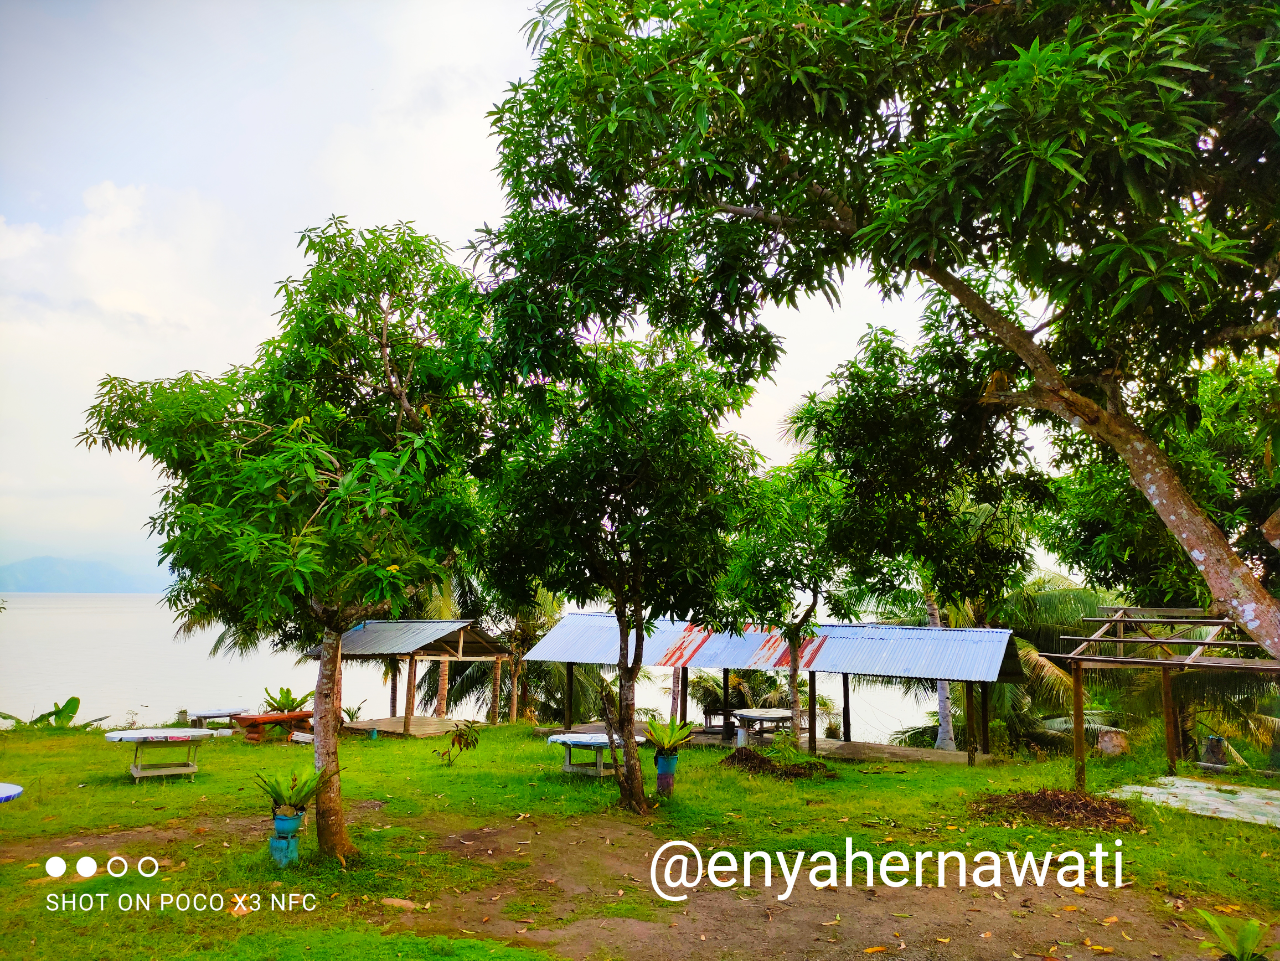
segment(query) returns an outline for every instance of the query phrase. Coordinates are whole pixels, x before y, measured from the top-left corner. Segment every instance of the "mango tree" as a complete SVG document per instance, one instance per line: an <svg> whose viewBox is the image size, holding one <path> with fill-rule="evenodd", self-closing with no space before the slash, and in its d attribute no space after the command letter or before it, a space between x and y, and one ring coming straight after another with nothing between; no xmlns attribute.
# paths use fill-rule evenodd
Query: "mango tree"
<svg viewBox="0 0 1280 961"><path fill-rule="evenodd" d="M481 409L472 386L483 361L479 297L470 279L446 260L443 246L406 226L357 232L337 217L322 228L303 231L301 242L312 264L303 277L281 283L280 334L263 344L254 363L213 376L187 372L171 379L137 382L110 376L102 381L81 440L87 447L135 451L159 466L163 482L159 509L150 521L174 578L165 600L188 623L222 623L222 649L249 650L263 641L321 640L314 705L315 765L330 775L316 799L320 851L343 858L354 852L343 821L337 739L341 725L339 684L342 632L365 619L394 616L408 601L440 585L458 552L472 545L482 518L466 466L480 435Z"/></svg>
<svg viewBox="0 0 1280 961"><path fill-rule="evenodd" d="M916 279L926 284L953 340L997 344L1010 356L1006 365L985 370L987 402L1052 427L1061 440L1080 435L1112 451L1204 580L1213 605L1274 654L1280 655L1280 606L1204 508L1162 446L1168 426L1196 413L1193 370L1210 355L1280 347L1280 224L1275 215L1280 188L1280 20L1273 2L1198 0L983 3L785 0L606 0L589 4L556 0L531 28L541 59L532 79L516 85L494 114L513 219L525 225L522 268L529 291L557 289L565 305L607 280L573 272L573 263L687 248L700 269L676 285L655 269L649 282L696 305L710 353L762 369L776 356L776 345L758 325L761 301L789 302L814 291L834 297L846 269L866 265L885 296L901 296ZM568 307L552 317L538 344L571 334L576 320ZM1280 546L1280 511L1260 524L1267 542Z"/></svg>
<svg viewBox="0 0 1280 961"><path fill-rule="evenodd" d="M507 442L504 470L494 481L493 521L486 550L486 575L505 596L534 600L540 588L580 604L608 603L618 628L618 712L613 724L621 739L625 765L618 775L622 804L640 813L647 810L642 770L634 734L636 680L643 664L646 626L659 617L684 618L707 610L729 558L727 534L742 505L744 483L756 456L742 438L717 430L723 417L740 410L750 394L686 339L667 335L642 342L618 341L584 346L575 359L576 377L559 382L533 381L525 387L536 400L529 408L549 429L515 431Z"/></svg>

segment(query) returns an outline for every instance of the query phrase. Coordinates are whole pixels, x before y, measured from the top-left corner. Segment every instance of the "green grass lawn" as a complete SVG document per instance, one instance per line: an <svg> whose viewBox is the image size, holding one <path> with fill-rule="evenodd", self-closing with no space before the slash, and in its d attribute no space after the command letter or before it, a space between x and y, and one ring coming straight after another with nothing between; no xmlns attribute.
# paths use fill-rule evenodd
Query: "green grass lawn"
<svg viewBox="0 0 1280 961"><path fill-rule="evenodd" d="M0 958L224 958L433 957L531 959L549 955L476 937L452 941L398 934L378 903L389 896L424 903L443 893L483 890L529 866L529 861L468 860L439 850L444 836L533 815L551 826L588 814L614 818L622 829L644 825L661 838L686 838L703 849L844 850L844 838L877 855L892 850L1090 850L1100 840L1110 847L1115 835L1021 823L982 823L970 804L986 792L1070 786L1070 760L1018 761L969 769L962 765L836 764L836 779L788 783L741 774L718 765L725 752L704 747L682 751L675 795L643 820L616 811L614 783L560 772L561 751L531 736L526 725L483 731L479 748L447 767L431 753L444 739L345 738L341 746L344 794L361 856L344 868L314 857L314 832L305 836L303 864L281 872L266 855L266 798L254 787L253 774L308 766L310 750L276 741L250 745L236 737L204 745L195 782L153 779L135 786L127 772L133 747L105 742L100 733L0 733L0 779L25 785L25 796L0 808L0 890ZM1136 829L1124 836L1126 876L1156 899L1167 893L1198 903L1233 903L1268 919L1280 908L1280 835L1277 830L1135 805ZM245 893L313 893L317 910L263 911L240 919L226 913L48 911L46 894L106 894L109 905L126 892ZM54 852L75 863L74 837L143 829L114 845L131 860L154 852L168 859L155 878L48 879L43 861ZM1139 744L1134 755L1089 763L1093 790L1152 779L1164 772L1158 747ZM636 886L633 899L579 898L578 915L663 920L670 907ZM546 899L530 886L500 906L508 917L538 917ZM644 752L651 785L651 752Z"/></svg>

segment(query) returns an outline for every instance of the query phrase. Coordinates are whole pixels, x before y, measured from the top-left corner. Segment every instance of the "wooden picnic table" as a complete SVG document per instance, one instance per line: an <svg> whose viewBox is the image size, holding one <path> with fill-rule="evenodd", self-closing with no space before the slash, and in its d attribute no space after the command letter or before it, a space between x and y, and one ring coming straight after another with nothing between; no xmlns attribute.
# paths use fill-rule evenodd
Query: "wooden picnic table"
<svg viewBox="0 0 1280 961"><path fill-rule="evenodd" d="M568 733L548 736L547 743L563 744L565 748L565 758L562 770L567 773L583 773L601 777L615 773L613 763L604 764L604 750L610 746L610 737L603 733ZM572 752L574 748L595 752L595 764L572 763ZM645 737L636 736L637 744L645 743ZM620 742L614 741L614 747L621 747Z"/></svg>
<svg viewBox="0 0 1280 961"><path fill-rule="evenodd" d="M259 714L235 714L230 719L245 729L245 740L256 742L261 740L266 727L274 725L279 726L291 733L295 731L311 731L313 711L296 711Z"/></svg>
<svg viewBox="0 0 1280 961"><path fill-rule="evenodd" d="M763 709L746 709L733 712L735 717L741 720L749 735L753 734L763 740L766 725L774 733L789 726L792 720L792 712L788 709Z"/></svg>
<svg viewBox="0 0 1280 961"><path fill-rule="evenodd" d="M159 729L132 729L109 732L105 735L106 740L113 742L126 742L135 743L134 759L130 769L136 783L143 777L174 775L189 776L194 780L194 775L198 770L197 757L200 740L213 737L214 731L205 729L179 728L163 728ZM144 749L183 743L188 750L185 762L142 763Z"/></svg>

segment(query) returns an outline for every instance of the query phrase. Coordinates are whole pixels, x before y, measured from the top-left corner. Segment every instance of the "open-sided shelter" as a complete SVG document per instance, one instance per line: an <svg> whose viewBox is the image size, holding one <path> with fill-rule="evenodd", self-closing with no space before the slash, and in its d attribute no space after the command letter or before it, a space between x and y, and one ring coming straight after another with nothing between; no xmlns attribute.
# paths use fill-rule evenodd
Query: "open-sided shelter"
<svg viewBox="0 0 1280 961"><path fill-rule="evenodd" d="M494 661L494 709L496 713L502 660L511 658L511 651L471 620L398 620L394 621L365 621L345 632L342 637L341 656L344 661L359 660L385 661L393 658L407 663L407 680L405 693L403 729L407 736L410 732L414 706L418 662L423 660L456 661ZM315 647L307 654L314 659L319 657L320 647Z"/></svg>
<svg viewBox="0 0 1280 961"><path fill-rule="evenodd" d="M843 688L843 739L850 740L849 676L937 679L966 682L966 711L972 716L972 683L982 685L982 750L989 752L987 725L989 684L993 682L1019 682L1025 679L1010 630L994 628L947 628L832 623L814 625L814 635L803 642L799 654L799 669L810 673L810 689L815 691L817 672L842 674ZM659 621L646 632L642 661L646 666L682 669L680 720L687 720L687 672L690 667L723 671L723 700L727 705L729 671L736 669L789 669L791 652L786 641L776 629L750 627L741 634L717 632L683 621ZM525 655L524 659L567 662L571 685L574 663L617 664L620 644L617 619L613 614L574 613L566 615ZM810 698L810 738L815 738L816 698ZM730 719L726 716L722 737L731 737ZM566 706L565 727L571 727L573 720ZM565 705L572 705L571 693Z"/></svg>

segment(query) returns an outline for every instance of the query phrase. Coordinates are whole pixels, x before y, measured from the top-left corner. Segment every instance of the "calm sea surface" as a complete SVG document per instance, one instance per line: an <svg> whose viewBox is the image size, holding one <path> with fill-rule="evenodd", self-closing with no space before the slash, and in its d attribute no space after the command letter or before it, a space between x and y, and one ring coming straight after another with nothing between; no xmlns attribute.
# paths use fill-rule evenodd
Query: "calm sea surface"
<svg viewBox="0 0 1280 961"><path fill-rule="evenodd" d="M125 725L132 710L140 726L172 720L180 708L195 711L227 708L258 709L266 688L290 687L296 694L313 690L316 677L315 662L296 665L294 656L263 652L246 657L207 656L218 632L210 629L176 641L173 617L158 595L17 593L5 596L7 609L0 613L0 711L26 718L48 710L72 696L81 697L80 721L107 715L106 726ZM857 740L884 742L895 729L924 722L929 705L916 703L893 690L869 689L854 693L851 706L852 736ZM343 702L348 707L365 701L361 717L386 717L389 713L389 689L381 680L381 667L352 662L343 666ZM671 701L660 689L671 681L667 670L653 669L655 680L638 690L638 705L658 708L665 716ZM820 675L820 691L840 704L839 678ZM460 716L475 716L475 711L461 711Z"/></svg>

